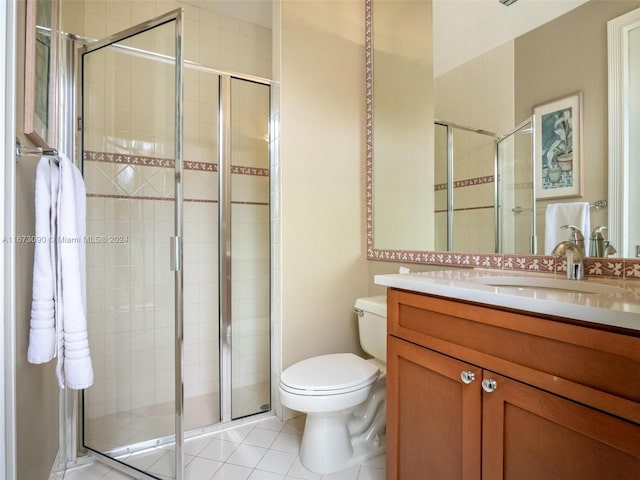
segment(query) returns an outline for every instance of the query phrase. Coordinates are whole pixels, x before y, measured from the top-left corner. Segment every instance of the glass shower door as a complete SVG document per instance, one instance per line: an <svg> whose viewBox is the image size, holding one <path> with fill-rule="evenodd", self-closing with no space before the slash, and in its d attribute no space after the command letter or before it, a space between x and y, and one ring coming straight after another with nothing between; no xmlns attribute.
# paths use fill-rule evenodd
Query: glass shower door
<svg viewBox="0 0 640 480"><path fill-rule="evenodd" d="M236 419L270 410L270 235L269 224L270 158L269 145L270 87L268 83L240 78L200 65L186 64L185 84L199 87L185 91L185 203L185 427L188 438L230 423Z"/></svg>
<svg viewBox="0 0 640 480"><path fill-rule="evenodd" d="M502 137L498 142L498 160L497 164L498 174L497 182L498 202L498 252L506 252L518 254L536 254L536 233L535 229L536 217L534 191L533 145L531 121L527 121Z"/></svg>
<svg viewBox="0 0 640 480"><path fill-rule="evenodd" d="M453 176L452 180L454 191L452 207L453 212L452 241L452 251L461 252L478 252L491 253L495 252L495 186L494 181L496 158L496 148L495 137L488 132L456 126L453 130L453 138L451 143L453 150Z"/></svg>
<svg viewBox="0 0 640 480"><path fill-rule="evenodd" d="M232 77L230 84L231 172L231 342L231 414L233 419L270 410L270 207L269 168L270 164L269 147L270 86Z"/></svg>
<svg viewBox="0 0 640 480"><path fill-rule="evenodd" d="M496 150L495 135L487 131L458 125L442 121L436 121L434 133L434 143L435 215L437 235L435 246L436 250L461 252L468 251L491 252L495 251L495 196L494 179L496 159Z"/></svg>
<svg viewBox="0 0 640 480"><path fill-rule="evenodd" d="M87 306L91 348L95 371L95 384L83 392L83 446L124 470L133 469L152 478L182 478L182 289L181 255L182 217L182 161L181 118L182 58L180 46L181 12L176 11L92 44L81 50L82 86L82 154L87 196ZM145 449L175 442L176 449L157 449L145 454Z"/></svg>

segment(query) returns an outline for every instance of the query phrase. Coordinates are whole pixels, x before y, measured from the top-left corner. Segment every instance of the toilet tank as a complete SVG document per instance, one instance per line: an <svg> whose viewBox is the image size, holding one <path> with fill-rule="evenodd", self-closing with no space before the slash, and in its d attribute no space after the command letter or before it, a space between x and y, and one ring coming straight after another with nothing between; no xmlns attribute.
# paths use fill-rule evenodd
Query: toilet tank
<svg viewBox="0 0 640 480"><path fill-rule="evenodd" d="M387 313L386 294L381 296L367 297L357 299L355 303L355 310L358 316L359 337L361 346L364 351L370 355L386 364L386 345L387 323Z"/></svg>

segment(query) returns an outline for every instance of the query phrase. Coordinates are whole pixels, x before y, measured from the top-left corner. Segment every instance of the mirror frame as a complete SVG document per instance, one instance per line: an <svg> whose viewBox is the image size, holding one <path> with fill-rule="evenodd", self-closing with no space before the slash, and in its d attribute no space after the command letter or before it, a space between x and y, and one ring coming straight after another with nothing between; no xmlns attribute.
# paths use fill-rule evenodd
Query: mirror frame
<svg viewBox="0 0 640 480"><path fill-rule="evenodd" d="M543 255L464 252L385 250L375 248L373 206L373 117L374 113L373 98L373 0L365 0L365 96L366 122L366 163L365 167L366 181L366 247L368 260L437 265L451 267L485 268L503 270L554 273L566 272L566 260ZM606 263L597 257L588 257L585 261L586 274L590 276L611 276L621 278L640 278L640 258L610 257Z"/></svg>
<svg viewBox="0 0 640 480"><path fill-rule="evenodd" d="M51 24L50 47L48 54L50 65L47 85L43 85L37 74L37 24L37 0L26 0L25 51L24 98L24 133L36 146L44 148L51 148L56 135L57 65L57 56L58 44L57 37L59 4L58 0L49 0L51 7ZM47 107L47 130L45 138L36 129L35 125L36 115L36 102L37 90L44 88L48 89Z"/></svg>

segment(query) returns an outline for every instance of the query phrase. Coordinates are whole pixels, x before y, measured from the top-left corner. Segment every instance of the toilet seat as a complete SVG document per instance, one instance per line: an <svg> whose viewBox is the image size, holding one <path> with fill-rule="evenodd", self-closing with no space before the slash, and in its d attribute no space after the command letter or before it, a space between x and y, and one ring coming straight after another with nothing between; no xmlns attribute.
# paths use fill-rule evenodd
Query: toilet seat
<svg viewBox="0 0 640 480"><path fill-rule="evenodd" d="M380 372L379 368L372 363L350 353L340 353L319 356L310 358L297 363L286 369L281 376L281 388L289 393L307 396L315 396L338 395L351 392L365 388L375 382Z"/></svg>

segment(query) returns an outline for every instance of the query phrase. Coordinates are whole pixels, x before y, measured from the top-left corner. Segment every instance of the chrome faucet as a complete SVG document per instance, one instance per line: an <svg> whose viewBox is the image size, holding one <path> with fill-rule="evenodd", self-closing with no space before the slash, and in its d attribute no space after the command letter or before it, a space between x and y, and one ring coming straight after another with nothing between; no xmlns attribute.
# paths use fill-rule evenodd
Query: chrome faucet
<svg viewBox="0 0 640 480"><path fill-rule="evenodd" d="M567 279L572 280L580 280L584 278L584 250L577 244L570 241L563 241L556 245L551 254L557 257L567 257Z"/></svg>

